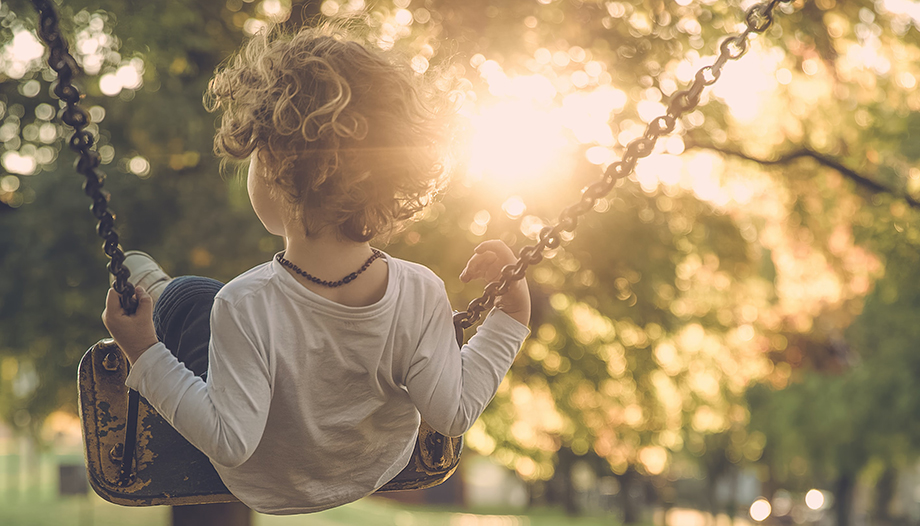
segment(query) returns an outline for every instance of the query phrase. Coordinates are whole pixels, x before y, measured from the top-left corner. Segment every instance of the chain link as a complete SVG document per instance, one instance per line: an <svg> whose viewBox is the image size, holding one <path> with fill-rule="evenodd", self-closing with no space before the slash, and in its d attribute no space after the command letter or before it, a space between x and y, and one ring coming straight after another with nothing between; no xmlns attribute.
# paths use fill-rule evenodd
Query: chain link
<svg viewBox="0 0 920 526"><path fill-rule="evenodd" d="M597 200L607 195L619 180L630 175L639 160L651 154L659 138L672 132L681 116L697 107L704 88L715 83L721 75L723 66L730 60L737 60L748 51L749 36L754 33L763 33L772 25L774 8L781 3L788 3L794 0L772 0L753 5L745 14L746 29L740 34L728 37L721 43L719 55L713 64L701 68L688 88L673 95L665 114L653 119L648 125L643 135L629 143L621 160L608 166L600 180L588 186L583 192L579 202L564 209L554 225L542 228L536 244L523 247L520 252L518 262L503 267L500 279L487 285L482 295L470 302L466 311L455 313L453 320L458 334L475 324L481 317L484 311L493 307L497 297L508 291L513 282L524 278L528 267L542 261L544 250L557 248L560 244L562 232L571 232L577 226L578 218L593 208Z"/></svg>
<svg viewBox="0 0 920 526"><path fill-rule="evenodd" d="M114 227L115 215L108 209L109 193L103 189L105 175L99 168L101 158L93 148L94 140L93 135L85 129L89 122L88 114L78 105L82 96L72 80L82 71L68 50L68 45L59 30L58 16L49 0L31 0L39 15L39 35L50 49L48 64L57 74L58 80L53 92L66 105L61 114L61 120L75 130L69 141L70 148L77 153L76 171L86 178L82 188L92 201L90 209L94 217L98 220L97 233L104 240L103 250L110 259L107 269L116 278L112 286L120 296L120 304L127 314L135 313L137 305L134 288L128 280L130 272L123 264L125 256L119 244L119 236Z"/></svg>

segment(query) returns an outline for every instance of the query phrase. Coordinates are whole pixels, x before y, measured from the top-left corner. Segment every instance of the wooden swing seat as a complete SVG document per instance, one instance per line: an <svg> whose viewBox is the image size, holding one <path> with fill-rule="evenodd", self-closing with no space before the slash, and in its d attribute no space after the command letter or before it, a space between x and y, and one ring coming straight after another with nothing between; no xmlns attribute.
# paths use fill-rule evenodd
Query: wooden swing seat
<svg viewBox="0 0 920 526"><path fill-rule="evenodd" d="M225 487L208 458L180 435L142 396L139 401L136 430L126 430L129 391L124 382L128 373L128 363L112 339L103 339L90 348L81 361L78 374L80 411L84 437L85 456L91 487L104 499L116 504L128 506L179 505L232 502L237 500ZM413 456L406 468L377 492L383 492L429 488L442 483L455 471L459 463L463 439L441 436L422 422ZM122 474L122 461L126 432L136 433L132 470L127 477Z"/></svg>

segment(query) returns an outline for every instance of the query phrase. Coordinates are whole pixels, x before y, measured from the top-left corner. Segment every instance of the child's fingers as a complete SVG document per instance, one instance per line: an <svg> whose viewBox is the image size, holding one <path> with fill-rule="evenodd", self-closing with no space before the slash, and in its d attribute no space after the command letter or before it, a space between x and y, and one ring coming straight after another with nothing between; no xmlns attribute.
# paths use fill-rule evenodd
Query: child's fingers
<svg viewBox="0 0 920 526"><path fill-rule="evenodd" d="M124 310L121 305L121 296L112 287L108 291L106 301L106 307L102 315L104 321L126 316ZM135 286L135 292L138 302L138 307L135 314L140 314L145 316L152 315L153 299L142 286Z"/></svg>
<svg viewBox="0 0 920 526"><path fill-rule="evenodd" d="M474 263L476 271L481 274L487 270L491 266L495 263L498 257L495 253L491 252L484 252L486 253L477 254L473 256Z"/></svg>
<svg viewBox="0 0 920 526"><path fill-rule="evenodd" d="M108 329L111 324L113 313L117 313L120 308L118 301L118 295L111 287L107 292L105 308L102 313L101 317L104 324Z"/></svg>
<svg viewBox="0 0 920 526"><path fill-rule="evenodd" d="M142 313L146 314L147 310L148 311L152 312L153 303L152 298L143 287L139 286L135 286L135 293L138 300L138 306L137 313Z"/></svg>
<svg viewBox="0 0 920 526"><path fill-rule="evenodd" d="M493 252L497 254L509 254L513 256L513 252L511 250L503 241L496 239L484 241L477 246L474 251L476 253Z"/></svg>
<svg viewBox="0 0 920 526"><path fill-rule="evenodd" d="M113 288L109 288L107 293L106 304L106 311L110 313L117 312L117 309L120 309L119 295Z"/></svg>
<svg viewBox="0 0 920 526"><path fill-rule="evenodd" d="M492 282L501 276L501 268L508 264L513 263L516 259L514 253L503 241L496 239L483 241L474 250L474 254L470 259L460 276L461 281L468 282L474 279L482 278Z"/></svg>
<svg viewBox="0 0 920 526"><path fill-rule="evenodd" d="M468 262L460 277L462 281L467 282L471 280L483 277L488 268L498 259L497 255L491 252L487 252L485 253L478 253L473 255Z"/></svg>

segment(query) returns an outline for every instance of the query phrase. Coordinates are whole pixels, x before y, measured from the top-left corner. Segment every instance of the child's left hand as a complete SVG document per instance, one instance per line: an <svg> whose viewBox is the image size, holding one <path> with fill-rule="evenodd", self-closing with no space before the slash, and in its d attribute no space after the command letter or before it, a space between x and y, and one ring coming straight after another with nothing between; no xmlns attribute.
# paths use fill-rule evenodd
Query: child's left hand
<svg viewBox="0 0 920 526"><path fill-rule="evenodd" d="M106 307L102 314L102 321L132 365L149 348L158 342L152 318L153 308L153 301L149 294L141 287L137 286L135 289L138 301L137 311L132 315L126 315L119 302L119 294L113 289L109 289L106 301Z"/></svg>
<svg viewBox="0 0 920 526"><path fill-rule="evenodd" d="M517 263L517 258L512 250L503 242L499 240L488 240L477 246L473 255L460 275L461 282L467 283L475 279L483 279L489 282L500 280L502 269L507 265ZM505 294L496 298L495 306L524 325L529 325L531 309L531 301L526 279L512 281L509 291Z"/></svg>

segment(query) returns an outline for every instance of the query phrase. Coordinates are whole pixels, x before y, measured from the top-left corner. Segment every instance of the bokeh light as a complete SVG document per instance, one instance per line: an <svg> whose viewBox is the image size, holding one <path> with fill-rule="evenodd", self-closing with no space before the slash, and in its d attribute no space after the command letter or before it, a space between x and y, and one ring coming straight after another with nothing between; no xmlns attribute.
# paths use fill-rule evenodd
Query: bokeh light
<svg viewBox="0 0 920 526"><path fill-rule="evenodd" d="M129 170L136 175L142 178L147 177L150 173L150 165L148 161L144 157L140 156L135 156L129 160L128 165Z"/></svg>
<svg viewBox="0 0 920 526"><path fill-rule="evenodd" d="M817 489L811 489L806 493L805 498L805 502L808 507L813 510L820 510L824 506L825 502L825 498L823 492Z"/></svg>
<svg viewBox="0 0 920 526"><path fill-rule="evenodd" d="M22 78L28 71L35 67L45 52L44 48L33 32L20 28L14 31L12 40L7 43L0 52L0 71L12 79Z"/></svg>
<svg viewBox="0 0 920 526"><path fill-rule="evenodd" d="M753 502L750 507L749 512L750 517L757 522L761 522L767 519L771 515L772 509L771 505L768 500L761 498Z"/></svg>

